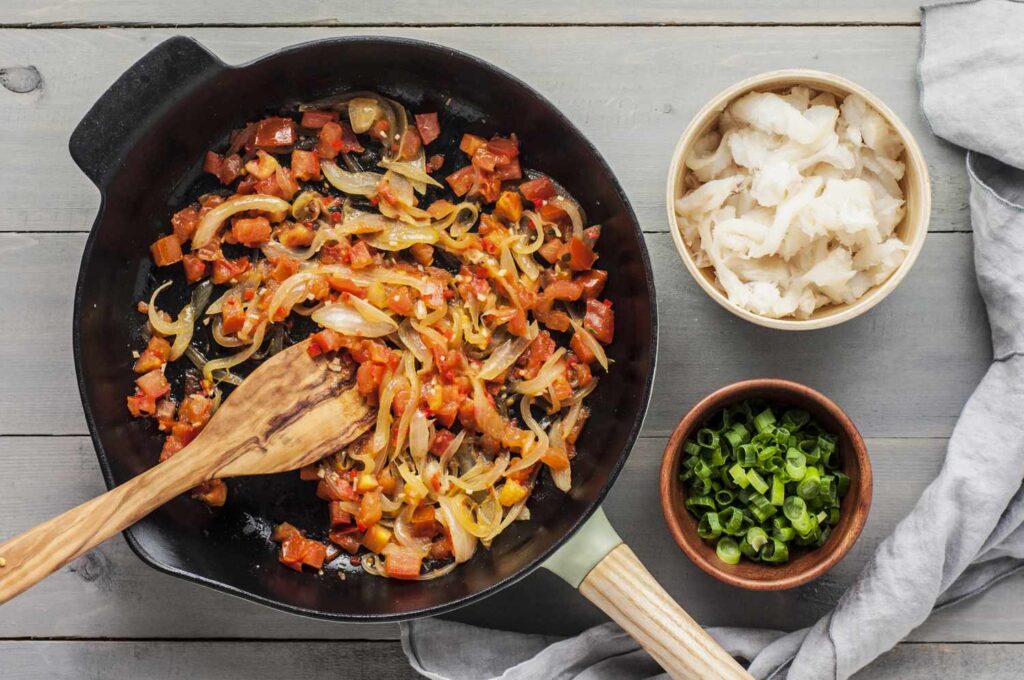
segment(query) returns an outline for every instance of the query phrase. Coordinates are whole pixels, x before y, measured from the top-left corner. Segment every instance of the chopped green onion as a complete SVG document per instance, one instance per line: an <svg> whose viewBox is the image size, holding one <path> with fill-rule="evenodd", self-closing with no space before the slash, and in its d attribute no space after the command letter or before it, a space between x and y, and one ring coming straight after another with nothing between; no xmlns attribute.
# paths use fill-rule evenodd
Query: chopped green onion
<svg viewBox="0 0 1024 680"><path fill-rule="evenodd" d="M839 438L824 431L808 412L798 408L777 409L762 400L751 400L723 408L711 416L683 446L684 456L678 477L687 489L686 507L698 520L697 535L715 544L719 558L733 565L743 558L756 562L775 563L788 562L793 545L811 549L823 545L841 518L840 500L849 492L850 478L838 469Z"/></svg>
<svg viewBox="0 0 1024 680"><path fill-rule="evenodd" d="M719 539L716 548L716 554L720 560L728 564L737 564L740 559L740 552L737 544L732 538L724 537Z"/></svg>

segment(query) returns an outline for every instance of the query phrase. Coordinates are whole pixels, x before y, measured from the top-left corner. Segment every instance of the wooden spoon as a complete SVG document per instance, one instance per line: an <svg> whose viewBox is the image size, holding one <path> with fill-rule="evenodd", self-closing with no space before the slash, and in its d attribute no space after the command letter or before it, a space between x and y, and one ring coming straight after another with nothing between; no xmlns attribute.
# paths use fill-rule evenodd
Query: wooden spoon
<svg viewBox="0 0 1024 680"><path fill-rule="evenodd" d="M326 356L309 357L306 341L285 349L258 367L226 400L199 435L190 444L170 458L112 490L0 545L0 603L6 602L77 557L136 522L166 502L205 481L237 476L277 473L301 468L339 450L368 430L376 419L376 410L369 407L355 389L354 373L350 363L341 363Z"/></svg>

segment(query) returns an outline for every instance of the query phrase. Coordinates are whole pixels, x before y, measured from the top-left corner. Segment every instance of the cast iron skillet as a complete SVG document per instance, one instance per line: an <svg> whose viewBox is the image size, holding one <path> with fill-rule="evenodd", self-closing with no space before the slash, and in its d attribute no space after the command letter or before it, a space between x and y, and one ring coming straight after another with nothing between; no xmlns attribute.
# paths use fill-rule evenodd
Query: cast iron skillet
<svg viewBox="0 0 1024 680"><path fill-rule="evenodd" d="M616 308L616 336L609 353L616 363L590 400L593 415L580 442L570 495L543 488L531 504L531 521L514 523L492 546L446 577L424 583L380 579L352 570L344 581L331 569L322 576L282 569L269 536L271 524L286 520L308 529L326 526L326 507L295 474L231 481L228 505L213 511L186 497L178 498L125 532L129 545L144 562L163 572L293 613L345 621L391 621L441 613L477 600L526 576L558 548L595 511L624 463L641 426L653 381L657 333L654 282L640 227L619 184L598 152L551 103L518 79L478 59L444 47L405 39L357 37L323 40L290 47L243 66L228 66L191 39L177 36L156 47L125 72L97 102L74 131L70 143L71 156L101 191L102 204L85 248L76 294L73 338L77 375L86 417L108 488L123 482L156 463L162 440L149 423L131 419L124 403L133 383L131 350L141 348L140 317L133 309L167 273L154 271L147 245L169 229L169 217L202 186L200 164L205 151L244 123L289 105L352 89L375 89L402 102L413 111L440 110L449 143L468 128L481 135L515 132L521 139L524 166L552 175L587 209L590 222L603 224L599 265L611 272L606 293Z"/></svg>

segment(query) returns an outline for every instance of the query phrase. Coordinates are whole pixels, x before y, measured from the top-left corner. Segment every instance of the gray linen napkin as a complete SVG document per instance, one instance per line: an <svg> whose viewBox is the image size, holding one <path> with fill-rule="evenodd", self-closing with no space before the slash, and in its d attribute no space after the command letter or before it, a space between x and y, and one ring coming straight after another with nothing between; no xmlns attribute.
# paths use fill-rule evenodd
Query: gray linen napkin
<svg viewBox="0 0 1024 680"><path fill-rule="evenodd" d="M965 406L951 438L943 468L911 512L882 544L869 564L831 612L809 628L789 633L727 628L708 630L733 655L750 660L749 670L755 677L797 680L848 677L899 642L935 610L973 596L1024 566L1024 365L1024 37L1024 3L1017 0L980 0L925 7L920 68L922 106L935 134L966 148L977 277L991 323L994 362ZM481 629L457 623L428 619L403 626L403 646L414 669L433 680L524 679L629 680L664 676L659 667L611 622L564 640Z"/></svg>

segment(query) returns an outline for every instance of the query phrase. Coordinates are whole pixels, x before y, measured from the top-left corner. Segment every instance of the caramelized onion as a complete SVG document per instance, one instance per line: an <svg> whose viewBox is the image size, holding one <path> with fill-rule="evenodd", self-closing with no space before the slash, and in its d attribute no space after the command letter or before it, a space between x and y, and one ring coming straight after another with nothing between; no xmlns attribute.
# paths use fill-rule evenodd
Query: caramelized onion
<svg viewBox="0 0 1024 680"><path fill-rule="evenodd" d="M193 249L201 248L210 243L226 220L233 215L241 212L256 211L267 213L274 217L276 221L290 210L290 203L278 197L260 194L233 196L210 210L200 221L192 238L191 244Z"/></svg>

